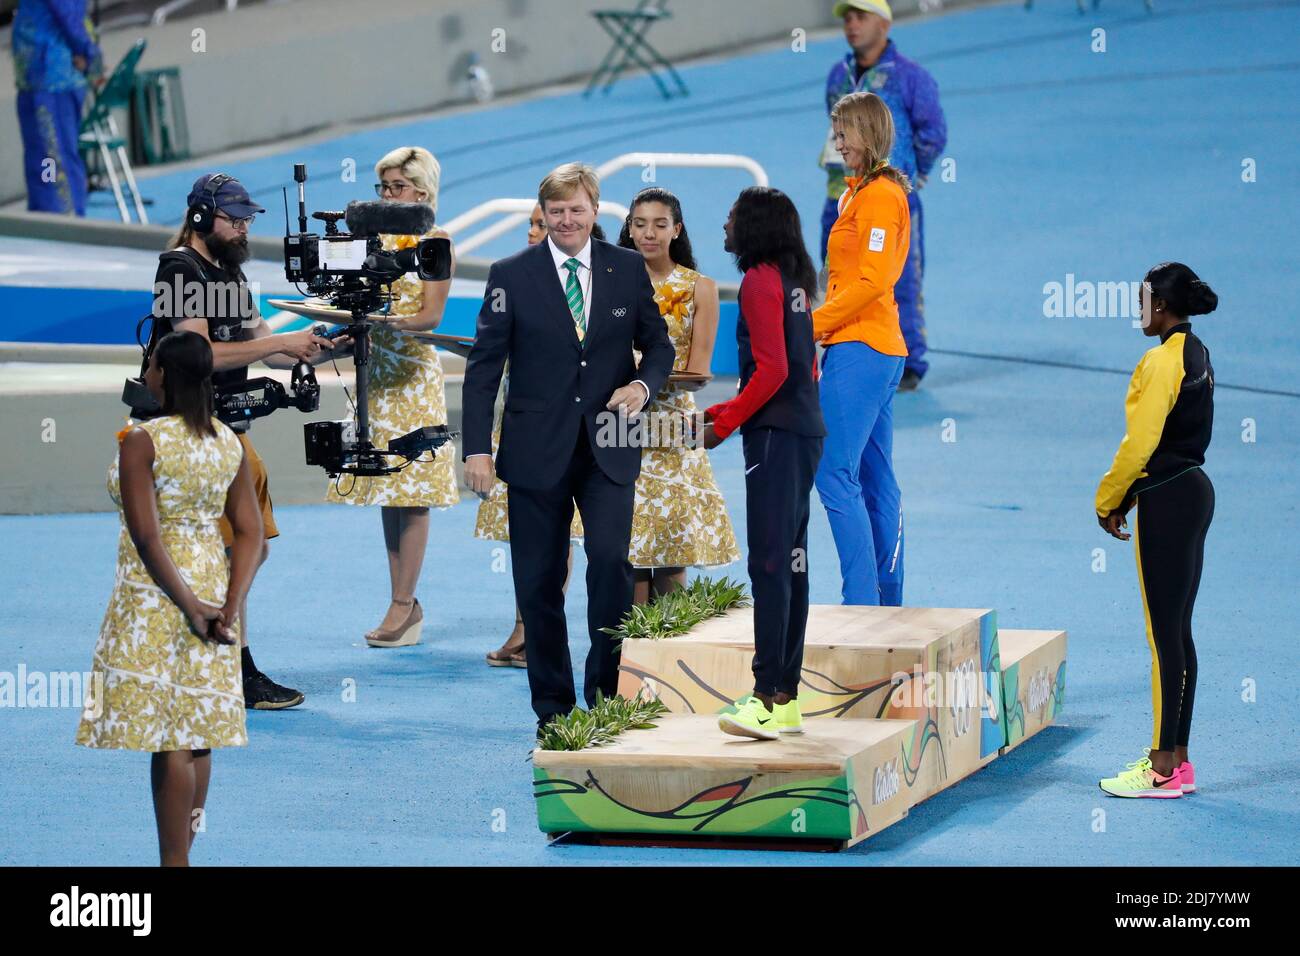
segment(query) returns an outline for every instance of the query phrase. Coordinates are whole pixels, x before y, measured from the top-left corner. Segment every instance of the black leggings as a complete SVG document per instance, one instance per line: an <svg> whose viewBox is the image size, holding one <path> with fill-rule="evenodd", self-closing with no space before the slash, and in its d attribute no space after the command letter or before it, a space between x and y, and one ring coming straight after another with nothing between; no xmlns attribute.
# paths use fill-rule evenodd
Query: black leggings
<svg viewBox="0 0 1300 956"><path fill-rule="evenodd" d="M1134 528L1139 581L1146 621L1146 635L1152 651L1153 749L1165 751L1188 746L1197 676L1197 660L1192 635L1193 610L1201 576L1206 535L1213 516L1215 496L1210 480L1200 468L1194 468L1140 493Z"/></svg>
<svg viewBox="0 0 1300 956"><path fill-rule="evenodd" d="M822 451L823 438L800 435L780 428L762 427L750 430L742 437L745 466L748 566L752 586L755 652L752 665L756 694L773 695L781 691L793 698L798 696L809 602L807 543L811 488Z"/></svg>

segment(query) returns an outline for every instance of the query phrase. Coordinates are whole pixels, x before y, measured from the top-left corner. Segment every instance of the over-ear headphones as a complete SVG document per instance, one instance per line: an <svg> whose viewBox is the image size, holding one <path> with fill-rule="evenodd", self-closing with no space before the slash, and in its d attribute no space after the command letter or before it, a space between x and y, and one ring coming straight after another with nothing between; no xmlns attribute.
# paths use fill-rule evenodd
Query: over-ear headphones
<svg viewBox="0 0 1300 956"><path fill-rule="evenodd" d="M224 184L233 180L231 176L224 174L216 174L210 178L198 200L187 210L187 220L193 231L202 235L209 234L214 228L217 208L216 201L216 194Z"/></svg>

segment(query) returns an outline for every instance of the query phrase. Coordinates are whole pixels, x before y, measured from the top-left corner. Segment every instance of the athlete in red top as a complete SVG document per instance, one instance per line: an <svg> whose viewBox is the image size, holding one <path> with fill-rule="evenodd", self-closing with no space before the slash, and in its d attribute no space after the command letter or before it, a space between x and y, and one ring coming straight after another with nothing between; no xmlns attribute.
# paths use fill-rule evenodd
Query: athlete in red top
<svg viewBox="0 0 1300 956"><path fill-rule="evenodd" d="M729 734L772 741L781 733L804 732L798 701L809 594L807 561L791 557L807 554L808 501L826 432L818 398L818 375L810 299L816 290L816 274L805 247L797 210L784 192L755 186L740 193L726 225L727 246L743 273L737 338L741 389L735 399L709 407L702 442L711 449L736 430L741 430L745 470L748 565L754 608L754 690L719 714L719 728Z"/></svg>
<svg viewBox="0 0 1300 956"><path fill-rule="evenodd" d="M789 371L784 332L784 290L780 273L772 263L763 263L747 271L743 277L739 296L741 311L748 326L751 350L757 367L742 391L734 399L708 407L705 413L719 442L729 436L772 398L786 381ZM815 356L812 363L812 379L817 380L819 373Z"/></svg>

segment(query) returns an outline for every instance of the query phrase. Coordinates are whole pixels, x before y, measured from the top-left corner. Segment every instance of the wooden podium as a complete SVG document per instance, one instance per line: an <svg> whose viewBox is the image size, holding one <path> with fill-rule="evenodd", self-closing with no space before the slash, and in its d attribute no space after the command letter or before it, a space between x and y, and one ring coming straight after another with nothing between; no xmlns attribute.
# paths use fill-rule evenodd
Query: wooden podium
<svg viewBox="0 0 1300 956"><path fill-rule="evenodd" d="M670 712L655 729L628 732L611 745L577 752L533 752L539 827L545 832L672 835L684 842L709 836L829 841L849 847L901 818L913 806L970 775L1053 722L1064 707L1065 631L999 630L994 610L833 606L810 607L799 696L806 732L767 742L728 737L717 728L716 713L753 689L753 609L734 609L675 638L624 640L618 692L629 698L639 693L659 698Z"/></svg>
<svg viewBox="0 0 1300 956"><path fill-rule="evenodd" d="M815 732L764 742L722 735L712 715L685 714L665 716L654 729L624 732L612 745L575 752L534 751L534 785L540 828L548 833L582 831L615 834L676 834L700 837L751 837L831 841L840 846L851 846L906 816L908 805L898 756L904 740L914 731L912 720L849 720L820 722Z"/></svg>
<svg viewBox="0 0 1300 956"><path fill-rule="evenodd" d="M1064 706L1067 635L1064 631L1005 630L1001 632L1003 707L1006 718L1006 743L1003 752L1016 747L1054 721Z"/></svg>
<svg viewBox="0 0 1300 956"><path fill-rule="evenodd" d="M964 777L995 758L1005 741L995 612L988 610L907 608L817 605L810 607L799 698L805 720L829 718L909 719L916 723L912 735L901 743L903 780L913 804ZM619 692L629 698L640 692L658 697L674 713L715 713L752 689L753 609L737 609L705 622L682 637L660 640L627 640L623 645Z"/></svg>

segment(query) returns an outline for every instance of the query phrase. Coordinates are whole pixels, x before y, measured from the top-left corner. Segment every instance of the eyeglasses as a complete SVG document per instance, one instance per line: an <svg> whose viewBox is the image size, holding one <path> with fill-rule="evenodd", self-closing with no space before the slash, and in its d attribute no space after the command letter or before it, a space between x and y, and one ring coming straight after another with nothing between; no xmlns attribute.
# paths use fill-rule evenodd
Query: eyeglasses
<svg viewBox="0 0 1300 956"><path fill-rule="evenodd" d="M377 183L374 187L376 194L382 198L386 194L401 195L406 189L410 188L411 184L400 182L382 183Z"/></svg>
<svg viewBox="0 0 1300 956"><path fill-rule="evenodd" d="M256 219L256 215L252 215L242 218L235 218L218 212L217 218L223 219L231 224L234 229L248 231Z"/></svg>

